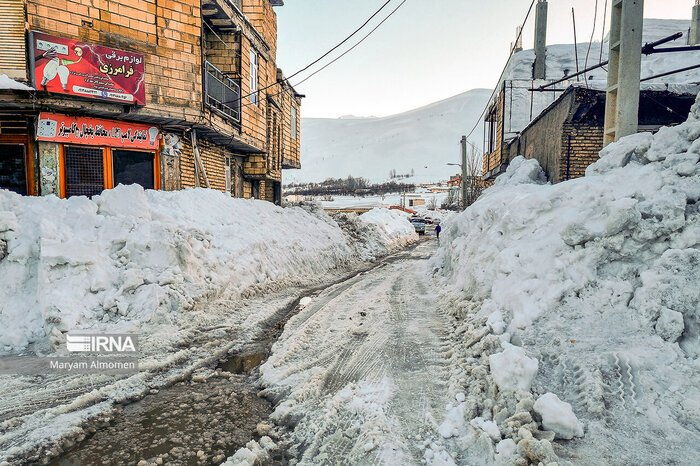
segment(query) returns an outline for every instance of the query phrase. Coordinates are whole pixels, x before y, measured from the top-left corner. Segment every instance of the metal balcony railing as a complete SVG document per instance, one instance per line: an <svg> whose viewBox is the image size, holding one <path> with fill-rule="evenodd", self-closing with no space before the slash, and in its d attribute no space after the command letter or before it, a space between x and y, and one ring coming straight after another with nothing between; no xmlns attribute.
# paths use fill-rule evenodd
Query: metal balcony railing
<svg viewBox="0 0 700 466"><path fill-rule="evenodd" d="M241 115L241 92L240 85L228 77L208 61L205 61L205 102L208 107L222 116L240 123Z"/></svg>

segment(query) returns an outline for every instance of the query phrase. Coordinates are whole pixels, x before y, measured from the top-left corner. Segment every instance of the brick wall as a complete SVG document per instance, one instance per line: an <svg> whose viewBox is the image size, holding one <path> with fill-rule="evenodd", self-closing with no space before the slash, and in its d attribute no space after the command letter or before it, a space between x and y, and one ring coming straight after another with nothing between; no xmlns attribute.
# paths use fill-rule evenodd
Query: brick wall
<svg viewBox="0 0 700 466"><path fill-rule="evenodd" d="M603 146L603 135L604 131L602 126L578 123L568 123L563 126L561 145L561 157L559 165L560 167L558 174L552 181L554 183L584 176L586 168L599 159L599 153Z"/></svg>
<svg viewBox="0 0 700 466"><path fill-rule="evenodd" d="M493 144L493 151L484 153L483 166L483 170L484 174L496 168L503 162L503 127L505 103L505 92L502 90L499 94L496 101L491 110L490 117L491 122L486 121L487 131L492 124L494 137Z"/></svg>
<svg viewBox="0 0 700 466"><path fill-rule="evenodd" d="M198 143L202 160L211 188L224 192L226 191L225 156L231 156L231 195L237 197L242 197L244 193L242 170L242 157L234 156L224 148L199 138ZM192 147L191 137L187 135L182 140L182 152L180 162L180 168L182 188L195 187L195 162ZM200 175L200 186L205 187L204 175Z"/></svg>
<svg viewBox="0 0 700 466"><path fill-rule="evenodd" d="M300 142L301 136L300 113L300 108L299 99L293 95L292 91L288 89L280 95L282 103L283 113L283 131L282 154L283 162L287 165L296 167L300 167ZM292 139L291 129L292 127L292 108L296 108L297 112L296 126L297 132L296 138Z"/></svg>

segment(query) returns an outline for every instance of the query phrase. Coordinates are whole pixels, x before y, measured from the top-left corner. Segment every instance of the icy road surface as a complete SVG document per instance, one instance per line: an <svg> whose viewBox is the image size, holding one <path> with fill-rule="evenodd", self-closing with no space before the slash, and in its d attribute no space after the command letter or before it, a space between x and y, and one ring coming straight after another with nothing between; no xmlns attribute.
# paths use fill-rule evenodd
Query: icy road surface
<svg viewBox="0 0 700 466"><path fill-rule="evenodd" d="M447 347L446 319L438 311L426 268L428 259L436 247L436 241L431 239L385 261L382 265L327 290L317 296L298 314L290 320L267 362L261 368L266 393L280 403L272 417L279 423L294 426L287 447L292 455L300 457L303 464L341 463L348 464L420 464L426 440L435 435L435 419L443 416L448 399L445 351Z"/></svg>

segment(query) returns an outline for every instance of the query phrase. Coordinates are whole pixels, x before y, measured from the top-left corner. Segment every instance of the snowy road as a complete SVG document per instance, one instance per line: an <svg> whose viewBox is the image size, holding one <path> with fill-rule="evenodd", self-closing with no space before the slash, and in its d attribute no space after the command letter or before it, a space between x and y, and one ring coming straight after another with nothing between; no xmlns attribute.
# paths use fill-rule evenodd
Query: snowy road
<svg viewBox="0 0 700 466"><path fill-rule="evenodd" d="M327 290L315 297L307 307L289 321L281 338L273 347L273 353L262 369L266 392L281 402L273 417L277 422L295 426L287 447L306 464L336 463L357 464L403 464L420 463L425 441L435 434L435 418L441 417L448 399L445 349L447 350L445 320L436 308L436 297L430 286L426 263L437 243L432 239L393 257L382 265Z"/></svg>

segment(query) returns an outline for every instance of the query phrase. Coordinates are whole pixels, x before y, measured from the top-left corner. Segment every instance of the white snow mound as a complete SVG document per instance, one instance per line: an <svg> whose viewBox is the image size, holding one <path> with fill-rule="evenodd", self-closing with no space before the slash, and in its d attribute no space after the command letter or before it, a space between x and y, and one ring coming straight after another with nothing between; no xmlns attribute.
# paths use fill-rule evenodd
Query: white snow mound
<svg viewBox="0 0 700 466"><path fill-rule="evenodd" d="M37 350L50 351L63 341L65 332L73 329L118 332L139 332L142 336L175 324L178 316L192 309L199 300L226 290L233 299L274 283L279 285L285 282L306 283L340 265L382 255L413 240L415 233L407 218L388 213L375 213L357 221L367 241L358 242L322 211L311 213L299 207L282 208L263 201L236 199L214 190L193 189L177 192L145 191L138 185L120 186L92 198L76 197L64 200L54 197L25 197L0 189L0 275L3 279L0 295L0 352L16 352L33 343Z"/></svg>
<svg viewBox="0 0 700 466"><path fill-rule="evenodd" d="M574 414L570 404L560 400L554 393L546 393L538 398L534 405L534 411L538 413L542 418L542 424L545 429L555 432L557 438L567 439L571 439L575 437L581 437L584 435L583 426Z"/></svg>
<svg viewBox="0 0 700 466"><path fill-rule="evenodd" d="M455 343L456 373L465 372L464 383L455 376L455 391L465 391L476 412L493 416L505 438L514 438L520 455L546 463L556 459L545 433L538 434L531 402L511 390L519 381L536 396L555 392L572 404L563 420L542 414L544 429L549 425L562 439L581 434L573 413L587 425L586 436L569 446L572 455L597 463L693 464L700 453L697 437L700 425L700 374L697 361L700 356L700 139L700 101L696 102L686 123L650 134L632 135L606 147L584 177L553 185L545 183L536 161L516 157L507 170L470 208L444 221L441 244L430 265L443 285L445 301L456 318ZM537 360L539 367L530 382L515 375L517 350ZM544 412L552 405L550 396L537 404Z"/></svg>
<svg viewBox="0 0 700 466"><path fill-rule="evenodd" d="M522 348L504 342L504 352L489 355L492 376L500 390L514 390L529 391L533 380L538 370L538 360L528 357Z"/></svg>

